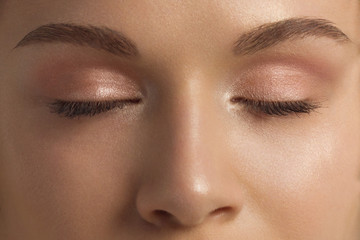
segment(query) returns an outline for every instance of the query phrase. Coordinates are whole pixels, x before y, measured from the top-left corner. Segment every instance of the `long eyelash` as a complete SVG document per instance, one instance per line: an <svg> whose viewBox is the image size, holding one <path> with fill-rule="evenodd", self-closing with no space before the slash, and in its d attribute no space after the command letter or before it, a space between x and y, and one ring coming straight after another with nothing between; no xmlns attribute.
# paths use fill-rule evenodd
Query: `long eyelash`
<svg viewBox="0 0 360 240"><path fill-rule="evenodd" d="M75 102L69 101L57 100L49 104L49 107L52 113L58 114L68 118L74 118L80 116L87 116L91 117L97 114L109 111L115 108L121 109L131 104L136 104L142 101L140 99L131 99L127 100L105 101L92 102L90 101ZM271 116L285 116L289 115L293 113L306 113L308 114L314 110L320 107L317 103L311 103L303 101L286 101L282 102L278 101L268 101L248 99L241 97L231 99L231 102L245 104L250 110L258 113L262 113Z"/></svg>
<svg viewBox="0 0 360 240"><path fill-rule="evenodd" d="M255 111L257 113L262 113L271 116L286 116L291 114L304 113L308 114L321 106L317 103L312 103L304 101L268 101L248 99L241 97L231 99L231 102L240 103L245 104L251 111Z"/></svg>
<svg viewBox="0 0 360 240"><path fill-rule="evenodd" d="M126 100L104 101L86 101L76 102L70 101L56 100L48 105L52 113L58 114L68 118L73 118L81 116L87 116L91 117L98 114L109 111L115 108L121 109L131 104L136 104L141 102L141 99L130 99Z"/></svg>

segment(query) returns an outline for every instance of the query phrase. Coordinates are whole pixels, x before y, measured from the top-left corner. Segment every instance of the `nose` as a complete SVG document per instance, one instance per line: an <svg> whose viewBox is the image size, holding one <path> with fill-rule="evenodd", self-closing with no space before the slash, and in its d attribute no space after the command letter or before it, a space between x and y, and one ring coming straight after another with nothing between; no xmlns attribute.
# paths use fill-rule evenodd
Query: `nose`
<svg viewBox="0 0 360 240"><path fill-rule="evenodd" d="M236 218L240 211L242 203L242 196L240 187L233 174L230 160L231 152L226 149L226 134L221 127L226 124L217 116L221 110L214 107L207 107L212 105L208 97L203 94L194 94L177 98L173 102L168 101L168 107L164 107L161 113L156 114L151 128L153 132L146 134L152 137L147 143L146 152L144 160L142 177L136 198L136 208L142 219L151 224L158 227L180 226L185 227L192 227L209 222L217 223L229 221Z"/></svg>

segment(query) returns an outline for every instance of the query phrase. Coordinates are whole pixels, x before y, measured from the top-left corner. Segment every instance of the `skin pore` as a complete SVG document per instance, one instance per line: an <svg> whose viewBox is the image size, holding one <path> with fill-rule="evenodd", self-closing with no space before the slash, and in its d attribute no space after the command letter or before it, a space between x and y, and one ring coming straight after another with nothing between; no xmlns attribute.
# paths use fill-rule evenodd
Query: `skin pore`
<svg viewBox="0 0 360 240"><path fill-rule="evenodd" d="M360 62L359 54L360 27L359 0L283 0L255 1L235 0L191 1L97 0L33 1L7 0L0 3L0 239L9 240L26 239L33 240L68 239L73 240L112 239L183 240L187 239L206 240L261 240L358 240L360 236Z"/></svg>

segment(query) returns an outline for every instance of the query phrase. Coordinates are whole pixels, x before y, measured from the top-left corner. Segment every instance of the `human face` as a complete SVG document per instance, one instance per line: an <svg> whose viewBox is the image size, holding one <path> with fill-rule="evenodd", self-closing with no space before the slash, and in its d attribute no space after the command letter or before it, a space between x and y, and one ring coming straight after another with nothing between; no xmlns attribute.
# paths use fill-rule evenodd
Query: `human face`
<svg viewBox="0 0 360 240"><path fill-rule="evenodd" d="M274 239L359 240L360 179L360 119L359 2L355 0L257 0L185 1L105 0L26 1L8 0L0 4L0 234L2 240L24 239L129 240L181 240L188 239L205 240ZM120 100L132 100L121 106ZM267 103L272 101L283 101L291 103ZM102 104L78 102L94 102L108 101ZM114 106L113 110L100 112Z"/></svg>

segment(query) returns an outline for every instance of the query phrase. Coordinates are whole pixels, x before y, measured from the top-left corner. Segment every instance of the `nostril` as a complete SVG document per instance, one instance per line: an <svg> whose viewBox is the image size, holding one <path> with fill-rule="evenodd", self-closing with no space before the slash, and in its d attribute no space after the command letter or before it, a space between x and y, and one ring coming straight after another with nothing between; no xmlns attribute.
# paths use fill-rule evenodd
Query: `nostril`
<svg viewBox="0 0 360 240"><path fill-rule="evenodd" d="M168 211L157 209L158 210L153 210L151 214L151 219L153 220L149 221L159 227L165 226L172 227L176 227L180 225L196 225L202 222L207 217L201 218L201 219L197 216L192 215L192 218L185 218L185 215L174 215ZM209 217L213 218L218 220L216 221L226 221L233 218L236 214L236 208L235 208L229 206L225 207L221 207L214 210L210 212L208 212L208 217Z"/></svg>
<svg viewBox="0 0 360 240"><path fill-rule="evenodd" d="M209 214L212 216L220 216L222 215L231 213L233 210L233 208L231 207L223 207L216 209Z"/></svg>
<svg viewBox="0 0 360 240"><path fill-rule="evenodd" d="M161 210L155 210L154 213L154 215L160 218L165 219L163 218L167 219L172 217L172 214L168 213L167 211Z"/></svg>
<svg viewBox="0 0 360 240"><path fill-rule="evenodd" d="M155 216L155 221L153 222L156 222L158 226L160 226L164 224L178 224L178 222L174 216L170 213L166 211L162 210L154 210L153 213L154 218Z"/></svg>

